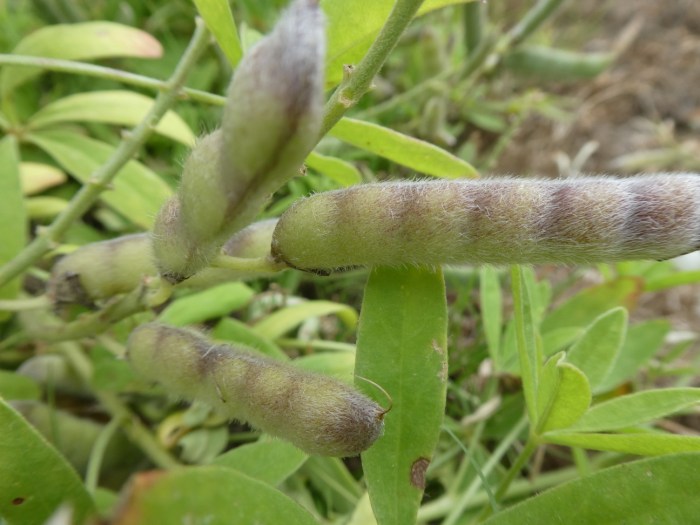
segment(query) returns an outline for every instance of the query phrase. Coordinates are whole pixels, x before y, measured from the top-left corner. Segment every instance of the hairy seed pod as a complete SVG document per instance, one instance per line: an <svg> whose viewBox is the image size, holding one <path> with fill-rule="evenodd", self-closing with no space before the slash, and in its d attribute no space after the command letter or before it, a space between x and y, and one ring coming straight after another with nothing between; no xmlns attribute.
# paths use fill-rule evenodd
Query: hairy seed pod
<svg viewBox="0 0 700 525"><path fill-rule="evenodd" d="M310 454L333 456L353 456L368 448L382 433L384 412L380 406L348 385L330 377L303 371L291 365L224 344L216 344L197 333L156 323L141 325L132 333L128 342L128 358L136 371L146 378L160 383L170 392L188 399L195 399L208 403L225 416L246 422L272 435L285 439Z"/></svg>
<svg viewBox="0 0 700 525"><path fill-rule="evenodd" d="M54 265L48 285L48 292L55 304L80 304L91 306L95 301L131 291L138 286L145 277L157 274L151 247L151 235L147 233L122 236L111 240L89 244L62 258ZM232 257L253 258L268 256L273 231L276 224L276 218L253 223L231 237L222 248L221 253ZM229 281L259 277L264 274L217 268L208 268L182 283L183 286L198 288L210 286Z"/></svg>
<svg viewBox="0 0 700 525"><path fill-rule="evenodd" d="M239 64L229 89L222 122L223 154L221 161L222 177L225 181L229 205L227 215L227 227L235 231L252 220L262 208L272 193L297 174L305 158L317 142L322 119L325 42L324 17L317 0L296 0L284 14L269 36L257 43Z"/></svg>
<svg viewBox="0 0 700 525"><path fill-rule="evenodd" d="M183 281L205 268L227 238L251 222L263 208L273 192L294 176L317 141L322 118L325 39L323 16L317 0L296 0L284 14L271 33L255 45L239 64L228 92L221 129L200 140L185 163L181 186L176 197L163 207L154 226L154 251L161 276L174 284Z"/></svg>
<svg viewBox="0 0 700 525"><path fill-rule="evenodd" d="M478 181L436 181L369 184L315 195L293 205L280 219L273 235L272 252L276 259L296 268L320 272L358 265L438 264L447 263L568 263L607 262L638 259L668 259L700 248L700 176L693 174L662 174L622 179L596 177L562 180L489 179Z"/></svg>

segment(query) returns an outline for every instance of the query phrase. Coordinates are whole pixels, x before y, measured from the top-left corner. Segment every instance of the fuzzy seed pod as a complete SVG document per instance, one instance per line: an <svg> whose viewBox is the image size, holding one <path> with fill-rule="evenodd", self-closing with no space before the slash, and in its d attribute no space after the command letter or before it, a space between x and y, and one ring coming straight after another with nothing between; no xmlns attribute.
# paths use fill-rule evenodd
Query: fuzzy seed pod
<svg viewBox="0 0 700 525"><path fill-rule="evenodd" d="M158 274L153 258L150 233L123 236L110 240L89 244L62 258L54 265L48 287L50 296L55 304L81 304L91 307L95 301L131 291L138 286L145 277ZM240 231L230 238L222 248L221 253L227 256L249 258L263 257L268 254L276 219L271 219L254 223ZM181 284L190 287L205 287L229 281L257 277L261 277L259 273L238 272L228 269L208 268Z"/></svg>
<svg viewBox="0 0 700 525"><path fill-rule="evenodd" d="M368 448L382 433L384 411L376 403L352 388L330 377L303 371L290 364L271 359L224 344L215 344L195 332L150 322L133 331L128 342L128 358L136 371L148 379L159 382L169 391L188 399L195 399L208 403L225 416L246 422L272 435L285 439L310 454L334 456L353 456Z"/></svg>
<svg viewBox="0 0 700 525"><path fill-rule="evenodd" d="M700 248L700 176L693 174L664 174L623 179L596 177L562 180L489 179L478 181L434 181L370 184L319 194L296 203L280 219L273 235L272 252L276 259L296 268L324 273L330 270L359 265L436 264L448 263L571 263L604 262L639 259L668 259Z"/></svg>
<svg viewBox="0 0 700 525"><path fill-rule="evenodd" d="M206 267L228 237L251 222L265 205L272 193L294 176L317 141L322 118L325 39L323 16L317 0L296 0L282 17L271 33L254 47L239 64L230 86L221 129L201 139L191 153L184 166L181 186L176 197L163 207L154 226L154 250L159 270L163 277L175 284L184 280Z"/></svg>

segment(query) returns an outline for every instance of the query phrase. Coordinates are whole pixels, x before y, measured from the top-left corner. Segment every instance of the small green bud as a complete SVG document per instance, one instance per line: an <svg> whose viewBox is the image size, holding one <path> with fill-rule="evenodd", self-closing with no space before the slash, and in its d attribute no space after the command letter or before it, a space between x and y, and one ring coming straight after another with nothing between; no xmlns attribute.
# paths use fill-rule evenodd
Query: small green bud
<svg viewBox="0 0 700 525"><path fill-rule="evenodd" d="M319 272L359 265L494 263L499 264L528 263L572 263L605 262L639 259L667 259L700 249L700 176L692 174L664 174L624 179L597 177L563 180L496 179L476 181L435 181L370 184L315 195L293 205L280 219L273 236L272 253L276 259L296 268Z"/></svg>
<svg viewBox="0 0 700 525"><path fill-rule="evenodd" d="M209 404L225 416L246 422L270 434L287 440L308 453L333 456L349 456L358 454L368 448L382 433L384 412L379 405L351 387L331 377L303 371L292 365L224 344L215 344L197 333L156 323L150 323L141 326L132 332L128 342L128 358L135 370L146 378L161 384L170 392L188 399L196 399Z"/></svg>

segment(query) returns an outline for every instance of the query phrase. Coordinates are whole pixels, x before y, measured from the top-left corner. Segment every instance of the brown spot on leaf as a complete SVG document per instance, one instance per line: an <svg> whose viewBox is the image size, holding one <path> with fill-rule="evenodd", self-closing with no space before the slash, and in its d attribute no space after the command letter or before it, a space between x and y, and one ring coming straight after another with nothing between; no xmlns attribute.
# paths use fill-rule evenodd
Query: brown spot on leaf
<svg viewBox="0 0 700 525"><path fill-rule="evenodd" d="M25 502L25 498L23 497L17 497L13 499L11 503L16 506L23 504Z"/></svg>
<svg viewBox="0 0 700 525"><path fill-rule="evenodd" d="M412 485L422 491L425 489L425 474L430 463L429 459L421 457L411 465L410 481Z"/></svg>

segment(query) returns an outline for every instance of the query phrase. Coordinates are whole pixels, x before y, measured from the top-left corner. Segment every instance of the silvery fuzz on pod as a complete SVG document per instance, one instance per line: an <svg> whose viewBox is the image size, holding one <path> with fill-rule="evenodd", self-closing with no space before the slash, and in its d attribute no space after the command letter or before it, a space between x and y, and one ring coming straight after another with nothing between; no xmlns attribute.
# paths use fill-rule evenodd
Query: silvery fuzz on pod
<svg viewBox="0 0 700 525"><path fill-rule="evenodd" d="M157 274L151 247L151 235L146 233L123 236L110 240L88 244L63 257L54 265L48 285L48 292L54 304L81 304L89 306L98 300L129 292L139 286L144 278ZM228 256L248 258L265 257L268 253L276 219L255 222L234 235L222 246L221 253ZM218 268L208 268L182 283L182 285L196 288L210 286L228 281L257 277L262 274Z"/></svg>
<svg viewBox="0 0 700 525"><path fill-rule="evenodd" d="M154 227L153 242L157 265L162 276L173 283L180 282L206 267L217 254L220 247L228 237L254 220L274 192L299 172L305 158L317 142L322 118L325 38L323 14L316 0L296 0L283 15L271 33L255 45L239 64L228 91L221 129L200 140L185 163L181 186L176 197L162 208Z"/></svg>
<svg viewBox="0 0 700 525"><path fill-rule="evenodd" d="M664 260L700 249L700 174L661 174L621 179L602 177L591 177L562 180L490 179L475 181L430 181L368 184L315 195L296 203L282 215L273 234L272 253L274 258L296 268L323 273L336 269L361 265L438 264L447 263L584 263L644 259Z"/></svg>
<svg viewBox="0 0 700 525"><path fill-rule="evenodd" d="M331 377L300 370L291 364L271 359L252 352L224 344L216 344L196 332L170 327L156 322L140 326L132 332L127 345L127 356L135 370L145 378L159 383L169 392L187 399L205 402L227 417L246 422L272 435L285 439L310 454L342 457L355 455L367 449L381 435L385 411L376 403L353 388Z"/></svg>

